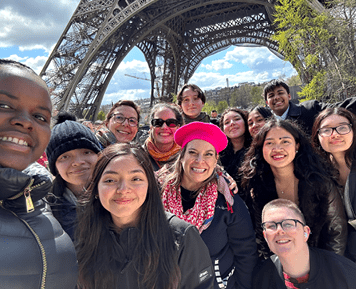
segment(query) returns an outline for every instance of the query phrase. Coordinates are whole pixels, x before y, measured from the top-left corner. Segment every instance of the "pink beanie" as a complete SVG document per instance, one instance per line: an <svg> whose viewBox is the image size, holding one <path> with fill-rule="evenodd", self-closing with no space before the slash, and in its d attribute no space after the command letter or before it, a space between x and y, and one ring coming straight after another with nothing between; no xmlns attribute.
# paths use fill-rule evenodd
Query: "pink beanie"
<svg viewBox="0 0 356 289"><path fill-rule="evenodd" d="M193 122L183 126L176 131L174 136L175 142L183 148L187 143L191 141L196 139L200 139L208 142L213 145L217 153L218 153L225 149L227 145L228 141L226 135L221 131L219 127L213 124L200 122Z"/></svg>

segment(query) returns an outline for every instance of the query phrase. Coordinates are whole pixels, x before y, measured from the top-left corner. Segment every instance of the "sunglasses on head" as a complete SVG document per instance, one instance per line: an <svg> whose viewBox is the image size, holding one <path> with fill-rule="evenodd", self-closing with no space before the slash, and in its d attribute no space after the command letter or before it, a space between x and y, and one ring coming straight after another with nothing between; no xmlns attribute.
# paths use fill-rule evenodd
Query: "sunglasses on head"
<svg viewBox="0 0 356 289"><path fill-rule="evenodd" d="M165 120L161 119L152 119L151 124L155 127L162 127L165 122L167 126L173 128L178 126L179 124L178 120L174 119L169 119Z"/></svg>

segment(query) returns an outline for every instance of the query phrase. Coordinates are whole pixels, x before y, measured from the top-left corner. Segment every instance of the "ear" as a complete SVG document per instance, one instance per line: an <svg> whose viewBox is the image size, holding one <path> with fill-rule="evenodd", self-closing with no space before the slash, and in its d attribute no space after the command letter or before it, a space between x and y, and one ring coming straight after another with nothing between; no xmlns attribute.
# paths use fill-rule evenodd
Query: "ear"
<svg viewBox="0 0 356 289"><path fill-rule="evenodd" d="M266 242L267 242L266 234L264 230L263 232L263 236Z"/></svg>
<svg viewBox="0 0 356 289"><path fill-rule="evenodd" d="M292 95L288 94L288 99L291 100L291 96Z"/></svg>
<svg viewBox="0 0 356 289"><path fill-rule="evenodd" d="M304 235L305 243L308 239L310 234L311 234L311 230L309 226L304 226Z"/></svg>
<svg viewBox="0 0 356 289"><path fill-rule="evenodd" d="M296 150L299 150L300 146L300 144L298 142L296 145Z"/></svg>

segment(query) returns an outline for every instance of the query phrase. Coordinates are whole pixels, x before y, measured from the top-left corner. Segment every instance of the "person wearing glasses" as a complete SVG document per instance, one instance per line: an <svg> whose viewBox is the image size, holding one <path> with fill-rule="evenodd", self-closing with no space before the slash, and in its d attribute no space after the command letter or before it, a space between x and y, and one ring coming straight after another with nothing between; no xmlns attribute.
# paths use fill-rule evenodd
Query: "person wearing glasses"
<svg viewBox="0 0 356 289"><path fill-rule="evenodd" d="M313 234L306 222L303 214L296 204L290 200L282 199L276 199L265 205L262 212L262 223L263 235L270 249L275 254L257 266L253 275L253 289L269 289L315 288L332 289L339 288L348 289L355 288L356 280L356 264L344 257L336 254L332 252L317 248L309 247L308 240Z"/></svg>
<svg viewBox="0 0 356 289"><path fill-rule="evenodd" d="M178 128L182 126L184 122L182 115L179 110L175 105L166 103L161 103L155 105L152 109L149 117L150 123L150 127L149 136L146 140L143 146L148 154L154 169L154 171L158 171L164 164L172 164L177 158L180 152L181 147L174 142L174 134Z"/></svg>
<svg viewBox="0 0 356 289"><path fill-rule="evenodd" d="M242 174L241 183L246 203L254 220L257 239L260 256L268 257L271 253L264 240L261 227L261 213L264 205L270 201L279 198L291 200L300 207L313 233L308 240L309 245L332 251L343 256L346 247L347 231L347 223L343 205L336 180L333 176L331 167L314 149L303 131L294 122L272 119L267 122L256 136L247 153L241 169Z"/></svg>
<svg viewBox="0 0 356 289"><path fill-rule="evenodd" d="M318 148L327 161L331 162L337 171L339 185L343 187L343 200L348 221L348 240L345 255L356 263L356 186L356 132L356 118L354 114L343 108L328 108L319 114L315 121L312 132L312 137L313 145Z"/></svg>
<svg viewBox="0 0 356 289"><path fill-rule="evenodd" d="M105 121L106 128L98 130L96 133L96 136L104 148L114 143L128 143L134 140L138 131L139 126L140 114L140 107L134 102L130 100L120 100L112 106L106 117Z"/></svg>

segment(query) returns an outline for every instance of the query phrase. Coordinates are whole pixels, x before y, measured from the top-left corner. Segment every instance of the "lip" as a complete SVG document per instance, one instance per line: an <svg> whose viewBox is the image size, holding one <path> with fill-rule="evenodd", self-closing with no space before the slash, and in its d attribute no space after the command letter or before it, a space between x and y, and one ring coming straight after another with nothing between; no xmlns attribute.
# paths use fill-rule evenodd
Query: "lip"
<svg viewBox="0 0 356 289"><path fill-rule="evenodd" d="M71 174L75 175L79 175L87 173L89 170L89 168L82 168L84 169L75 170L68 172Z"/></svg>
<svg viewBox="0 0 356 289"><path fill-rule="evenodd" d="M131 132L121 130L117 130L118 133L122 134L126 134L127 135L131 134Z"/></svg>
<svg viewBox="0 0 356 289"><path fill-rule="evenodd" d="M284 159L286 156L287 155L277 154L275 155L273 155L271 156L273 160L279 161Z"/></svg>
<svg viewBox="0 0 356 289"><path fill-rule="evenodd" d="M275 243L279 245L283 245L282 246L290 243L292 241L288 239L278 239L280 240L276 240Z"/></svg>
<svg viewBox="0 0 356 289"><path fill-rule="evenodd" d="M115 200L114 201L114 202L120 205L126 205L131 203L132 201L133 203L133 199L117 199Z"/></svg>
<svg viewBox="0 0 356 289"><path fill-rule="evenodd" d="M21 146L25 146L32 147L33 145L33 144L30 138L18 133L9 133L5 134L5 133L2 135L0 135L0 141L3 142L7 142L15 144Z"/></svg>
<svg viewBox="0 0 356 289"><path fill-rule="evenodd" d="M207 169L202 168L198 168L192 167L192 169L191 169L194 173L201 174L205 173L207 170Z"/></svg>
<svg viewBox="0 0 356 289"><path fill-rule="evenodd" d="M335 139L337 140L333 140L328 143L332 144L339 144L344 142L344 141L340 139Z"/></svg>

